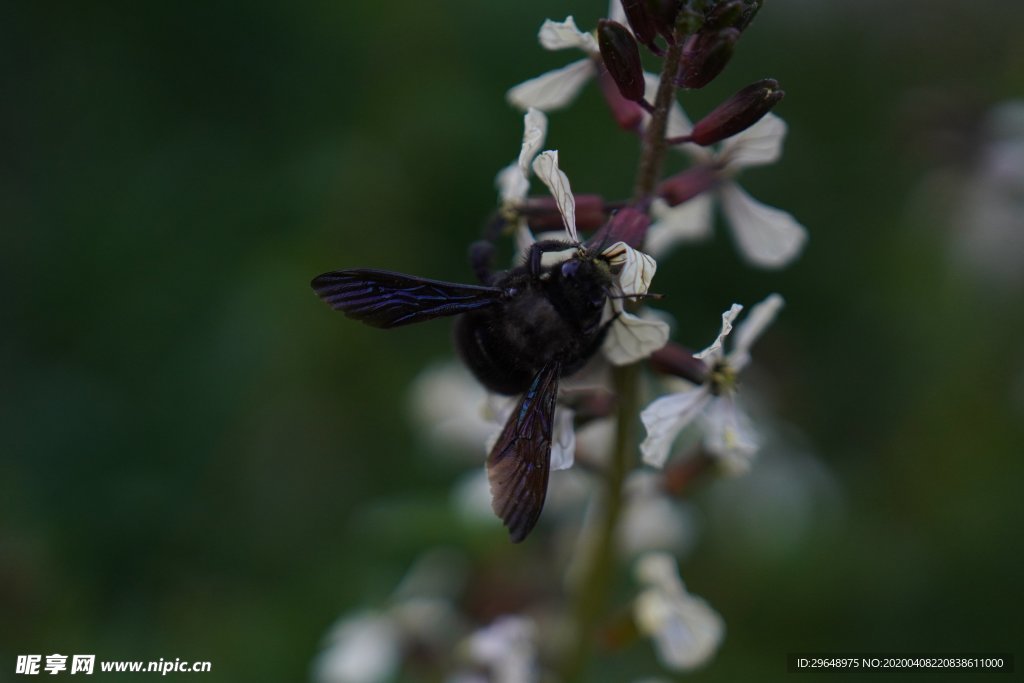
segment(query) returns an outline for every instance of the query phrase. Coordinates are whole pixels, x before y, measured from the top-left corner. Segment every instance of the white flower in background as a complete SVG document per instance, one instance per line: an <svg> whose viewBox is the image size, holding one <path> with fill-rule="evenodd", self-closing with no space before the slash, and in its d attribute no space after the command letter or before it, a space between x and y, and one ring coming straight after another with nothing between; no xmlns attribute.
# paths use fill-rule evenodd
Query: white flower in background
<svg viewBox="0 0 1024 683"><path fill-rule="evenodd" d="M769 422L761 423L764 443L759 453L757 466L747 476L731 478L717 482L707 493L703 510L709 536L730 539L726 552L732 561L754 566L769 564L782 566L791 561L817 537L835 533L841 528L845 513L844 492L837 478L810 448L802 434L790 425Z"/></svg>
<svg viewBox="0 0 1024 683"><path fill-rule="evenodd" d="M343 618L334 625L325 640L325 648L314 663L313 679L319 683L376 683L391 680L401 664L402 659L400 636L397 625L391 617L383 613L374 611L364 611Z"/></svg>
<svg viewBox="0 0 1024 683"><path fill-rule="evenodd" d="M1017 289L1024 288L1024 100L1013 100L1001 104L989 112L986 122L987 140L970 175L956 181L957 205L952 212L953 226L956 230L952 245L954 259L991 283Z"/></svg>
<svg viewBox="0 0 1024 683"><path fill-rule="evenodd" d="M536 631L533 621L521 616L502 616L488 626L473 633L463 645L465 653L472 665L487 670L488 676L462 673L448 679L450 683L467 683L481 681L489 683L532 683L539 680L535 641Z"/></svg>
<svg viewBox="0 0 1024 683"><path fill-rule="evenodd" d="M634 618L640 632L653 639L658 657L666 667L678 671L692 670L706 663L713 655L724 637L724 621L703 599L688 593L678 573L675 559L666 553L652 553L639 558L634 571L638 582L645 587L634 601Z"/></svg>
<svg viewBox="0 0 1024 683"><path fill-rule="evenodd" d="M684 146L697 164L713 170L719 179L718 186L672 208L659 199L652 207L652 214L657 221L650 226L645 246L653 255L661 256L678 243L705 238L710 235L713 223L713 203L717 198L742 256L753 265L765 268L780 268L791 262L800 252L807 238L806 230L791 214L757 201L744 191L734 179L742 169L774 163L779 159L787 127L781 118L770 113L748 129L722 142L716 151L690 144Z"/></svg>
<svg viewBox="0 0 1024 683"><path fill-rule="evenodd" d="M671 552L675 554L686 553L692 547L696 534L696 525L685 503L674 500L663 489L664 479L662 474L648 470L638 469L630 474L625 483L625 498L618 538L620 553L629 558L656 551Z"/></svg>
<svg viewBox="0 0 1024 683"><path fill-rule="evenodd" d="M394 592L387 607L380 609L366 609L342 616L332 627L325 638L323 649L313 663L313 680L319 683L383 683L393 680L400 669L409 646L415 643L425 644L442 651L451 646L448 642L462 628L451 601L463 582L463 567L460 559L447 551L441 550L425 554L415 562Z"/></svg>
<svg viewBox="0 0 1024 683"><path fill-rule="evenodd" d="M479 462L482 445L495 433L495 421L488 392L461 363L450 361L428 367L415 378L410 391L408 405L410 415L420 427L419 433L424 434L440 453L464 455L464 460L475 463Z"/></svg>
<svg viewBox="0 0 1024 683"><path fill-rule="evenodd" d="M720 459L731 471L745 471L758 447L758 439L745 413L740 410L735 399L737 376L750 361L749 349L774 318L783 304L782 296L774 293L754 307L743 323L737 328L731 351L725 355L723 348L724 341L733 329L733 322L743 308L736 303L722 315L722 331L710 346L694 356L704 362L708 370L708 380L698 386L689 385L685 390L657 398L640 415L648 434L641 446L644 462L656 467L662 467L667 459L674 441L682 430L699 418L702 424L705 448Z"/></svg>
<svg viewBox="0 0 1024 683"><path fill-rule="evenodd" d="M567 106L578 94L586 83L597 75L601 57L595 34L580 31L570 15L562 22L546 20L539 31L538 37L542 46L548 50L578 49L585 53L585 57L566 66L543 74L520 84L509 90L506 97L510 104L524 110L532 107L545 111L552 111Z"/></svg>

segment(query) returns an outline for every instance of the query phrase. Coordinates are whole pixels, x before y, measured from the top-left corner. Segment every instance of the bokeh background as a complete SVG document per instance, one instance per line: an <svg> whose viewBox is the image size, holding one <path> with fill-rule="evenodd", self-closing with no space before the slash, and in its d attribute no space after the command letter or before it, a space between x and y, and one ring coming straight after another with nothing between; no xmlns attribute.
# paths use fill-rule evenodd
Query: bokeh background
<svg viewBox="0 0 1024 683"><path fill-rule="evenodd" d="M466 464L440 456L407 415L409 387L421 369L450 358L449 326L443 322L384 334L349 322L317 302L307 281L324 270L365 265L469 282L465 251L495 203L493 176L518 153L522 117L502 100L506 88L570 59L538 48L534 34L544 18L573 14L587 28L605 11L603 1L213 2L4 3L0 25L0 289L0 680L12 678L17 653L95 653L100 659L210 659L205 681L305 681L323 635L340 613L384 601L413 558L436 543L464 547L479 556L509 557L503 534L469 532L449 507L449 489ZM660 263L656 287L679 322L678 339L697 348L713 336L722 309L782 291L788 306L759 348L751 385L803 456L796 480L817 482L810 493L784 475L751 479L724 507L714 484L693 501L702 532L682 563L686 583L724 615L729 633L716 659L693 680L785 680L785 654L797 651L1013 651L1021 641L1021 488L1024 484L1024 258L1021 184L998 197L1009 203L1007 230L975 250L978 227L963 198L984 173L994 136L985 116L997 103L1024 96L1024 6L1016 0L869 2L773 0L759 15L723 77L683 103L696 116L747 82L771 75L788 91L777 111L791 126L784 157L776 166L748 171L742 183L756 198L792 212L812 234L803 258L783 273L744 267L721 225L712 242L680 250ZM552 116L550 136L576 189L626 196L635 170L636 141L615 128L592 87L572 109ZM657 672L648 643L636 644L621 656L647 674Z"/></svg>

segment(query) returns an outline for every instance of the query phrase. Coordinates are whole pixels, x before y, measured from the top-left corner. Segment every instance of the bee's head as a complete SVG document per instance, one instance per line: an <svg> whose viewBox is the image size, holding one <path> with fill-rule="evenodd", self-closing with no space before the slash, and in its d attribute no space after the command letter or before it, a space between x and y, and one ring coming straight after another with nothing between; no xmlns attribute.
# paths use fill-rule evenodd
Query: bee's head
<svg viewBox="0 0 1024 683"><path fill-rule="evenodd" d="M552 283L559 292L561 297L574 308L581 312L590 312L603 309L613 277L607 262L602 259L594 257L582 250L555 267L552 274Z"/></svg>

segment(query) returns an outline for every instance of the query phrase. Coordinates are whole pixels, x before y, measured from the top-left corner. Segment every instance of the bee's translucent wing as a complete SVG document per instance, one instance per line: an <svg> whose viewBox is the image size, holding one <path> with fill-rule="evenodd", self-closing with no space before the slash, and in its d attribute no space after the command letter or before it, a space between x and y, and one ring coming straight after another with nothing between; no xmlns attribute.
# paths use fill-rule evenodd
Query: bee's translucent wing
<svg viewBox="0 0 1024 683"><path fill-rule="evenodd" d="M439 281L387 271L364 269L355 269L324 273L313 280L311 285L319 297L336 310L341 311L347 316L378 328L389 328L462 313L493 305L500 301L504 291L498 288L469 285Z"/></svg>
<svg viewBox="0 0 1024 683"><path fill-rule="evenodd" d="M537 373L526 393L522 396L488 457L487 468L492 497L492 508L508 529L512 541L517 543L524 540L537 523L545 500L549 475L553 422L561 364L554 362L546 365Z"/></svg>

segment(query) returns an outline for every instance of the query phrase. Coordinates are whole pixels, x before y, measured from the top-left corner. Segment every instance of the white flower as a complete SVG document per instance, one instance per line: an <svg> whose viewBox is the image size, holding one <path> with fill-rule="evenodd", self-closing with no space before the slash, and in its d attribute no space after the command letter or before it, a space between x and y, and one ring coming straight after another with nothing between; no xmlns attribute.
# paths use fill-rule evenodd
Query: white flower
<svg viewBox="0 0 1024 683"><path fill-rule="evenodd" d="M712 206L714 199L718 199L741 254L752 264L764 268L780 268L791 262L802 249L807 237L805 228L788 213L759 202L746 193L733 179L742 169L772 163L778 160L787 128L782 119L770 113L748 129L726 140L714 151L694 145L686 145L686 149L698 164L715 169L721 181L715 191L703 193L675 207L670 207L663 201L656 201L651 209L656 221L649 229L646 247L652 254L659 256L678 243L706 237L711 233L713 215Z"/></svg>
<svg viewBox="0 0 1024 683"><path fill-rule="evenodd" d="M545 21L538 35L541 44L546 50L579 49L585 53L586 57L561 68L543 74L518 85L509 90L506 97L513 106L524 110L532 107L545 111L553 111L566 106L575 98L586 83L598 73L600 53L596 38L592 33L583 32L578 29L572 16L568 16L563 22Z"/></svg>
<svg viewBox="0 0 1024 683"><path fill-rule="evenodd" d="M420 430L436 448L437 452L450 456L454 454L464 454L470 462L478 463L481 445L495 432L495 423L493 415L488 409L490 402L488 393L463 365L453 360L426 368L415 379L410 390L408 405L411 416L419 426Z"/></svg>
<svg viewBox="0 0 1024 683"><path fill-rule="evenodd" d="M326 647L314 663L314 679L319 683L375 683L390 680L397 671L401 661L401 643L397 625L392 618L380 612L364 611L341 619L333 626L326 639Z"/></svg>
<svg viewBox="0 0 1024 683"><path fill-rule="evenodd" d="M535 642L536 630L532 621L524 617L516 616L503 616L488 626L477 631L471 635L465 645L469 658L474 665L487 669L491 675L485 679L493 683L529 683L539 680Z"/></svg>
<svg viewBox="0 0 1024 683"><path fill-rule="evenodd" d="M724 621L703 599L688 593L678 574L675 559L670 555L663 553L652 553L639 558L634 573L641 584L647 586L637 597L634 603L634 618L640 632L652 638L659 658L666 667L678 671L690 670L700 666L710 659L722 641L724 634Z"/></svg>
<svg viewBox="0 0 1024 683"><path fill-rule="evenodd" d="M951 220L956 231L951 246L952 256L959 265L967 267L989 283L1017 290L1024 288L1024 100L1011 100L1000 104L989 113L985 125L986 139L977 155L976 165L968 175L956 179L952 194L956 203L951 212Z"/></svg>
<svg viewBox="0 0 1024 683"><path fill-rule="evenodd" d="M723 351L724 340L733 329L732 323L743 308L736 303L722 315L722 331L711 345L695 356L707 365L709 379L701 385L658 398L642 411L641 418L648 434L641 446L644 462L659 468L664 465L676 436L699 416L703 425L704 445L709 452L720 457L725 465L733 471L745 471L758 447L758 439L746 415L738 407L735 400L735 386L738 373L749 363L751 346L773 319L783 304L782 296L772 294L753 308L744 323L737 328L731 350L727 355Z"/></svg>
<svg viewBox="0 0 1024 683"><path fill-rule="evenodd" d="M631 473L625 483L625 499L618 538L619 550L624 556L631 557L654 551L685 552L692 546L696 533L695 522L684 504L671 499L665 492L663 486L663 476L650 470L638 469Z"/></svg>
<svg viewBox="0 0 1024 683"><path fill-rule="evenodd" d="M388 607L374 610L368 609L344 615L333 625L325 638L324 647L313 663L313 679L318 683L383 683L393 680L401 667L405 653L411 643L419 643L443 651L452 645L447 641L461 628L451 599L461 587L463 571L460 559L445 551L435 551L419 557L393 593Z"/></svg>
<svg viewBox="0 0 1024 683"><path fill-rule="evenodd" d="M542 46L549 50L576 48L586 53L587 57L561 68L547 72L510 89L506 96L512 105L522 110L533 108L547 112L563 108L572 102L589 80L597 76L600 72L602 59L594 33L580 32L571 16L563 22L546 21L542 27L539 36ZM676 101L670 111L666 133L667 137L678 137L689 133L693 127ZM645 99L649 102L655 101L660 79L656 73L644 72L645 84ZM629 28L620 0L612 0L609 6L609 18ZM645 127L650 120L650 113L638 105L629 104L636 107L636 114L640 117L641 125Z"/></svg>

